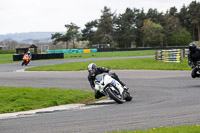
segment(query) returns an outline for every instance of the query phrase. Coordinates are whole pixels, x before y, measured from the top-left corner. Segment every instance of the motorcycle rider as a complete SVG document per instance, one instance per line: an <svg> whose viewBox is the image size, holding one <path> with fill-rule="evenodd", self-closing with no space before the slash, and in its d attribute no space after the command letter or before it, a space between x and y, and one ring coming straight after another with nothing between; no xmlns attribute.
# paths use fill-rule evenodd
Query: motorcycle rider
<svg viewBox="0 0 200 133"><path fill-rule="evenodd" d="M200 49L198 48L197 47L196 43L192 42L189 44L189 48L188 61L189 66L193 69L191 74L192 78L200 77L200 74L196 73L198 72L198 68L196 66L198 61L200 61Z"/></svg>
<svg viewBox="0 0 200 133"><path fill-rule="evenodd" d="M26 56L30 57L29 58L27 65L29 63L32 57L31 53L30 52L29 50L25 55Z"/></svg>
<svg viewBox="0 0 200 133"><path fill-rule="evenodd" d="M103 67L97 67L95 63L90 63L88 66L88 70L89 74L88 75L88 79L90 83L91 88L94 90L95 90L95 98L98 99L102 97L103 96L104 96L103 94L98 91L97 91L94 89L95 85L94 83L95 79L95 78L98 74L107 73L113 78L116 80L123 86L125 90L129 90L128 89L125 85L118 77L115 73L108 69Z"/></svg>

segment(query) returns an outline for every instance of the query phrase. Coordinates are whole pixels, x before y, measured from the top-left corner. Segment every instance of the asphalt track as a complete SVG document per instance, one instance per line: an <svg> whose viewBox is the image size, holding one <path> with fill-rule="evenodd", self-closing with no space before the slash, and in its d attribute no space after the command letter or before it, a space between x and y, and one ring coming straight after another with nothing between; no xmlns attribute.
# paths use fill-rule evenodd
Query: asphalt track
<svg viewBox="0 0 200 133"><path fill-rule="evenodd" d="M122 104L117 104L112 102L108 103L101 103L94 105L87 105L88 108L82 108L64 111L60 111L51 113L43 113L28 117L24 117L8 119L0 119L0 133L68 133L101 133L111 131L146 129L158 127L162 126L166 127L180 125L200 123L200 79L192 79L190 76L190 71L162 71L140 70L114 70L119 76L130 88L130 92L133 96L133 101ZM64 89L71 88L86 90L90 90L88 81L87 80L87 71L73 72L8 72L9 71L0 72L0 86L26 86L42 88L51 88L55 87ZM27 79L28 83L22 82Z"/></svg>

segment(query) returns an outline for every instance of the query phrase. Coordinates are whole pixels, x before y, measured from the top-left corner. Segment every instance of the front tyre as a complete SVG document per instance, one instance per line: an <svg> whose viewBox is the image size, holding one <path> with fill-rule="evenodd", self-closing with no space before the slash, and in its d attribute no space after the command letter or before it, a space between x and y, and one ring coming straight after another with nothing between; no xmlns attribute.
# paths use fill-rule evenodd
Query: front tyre
<svg viewBox="0 0 200 133"><path fill-rule="evenodd" d="M25 60L24 59L21 65L23 66L25 64Z"/></svg>
<svg viewBox="0 0 200 133"><path fill-rule="evenodd" d="M110 88L109 89L108 87L107 92L110 98L117 102L117 103L121 104L125 102L123 98L123 96L122 96L119 94L118 94L115 92Z"/></svg>

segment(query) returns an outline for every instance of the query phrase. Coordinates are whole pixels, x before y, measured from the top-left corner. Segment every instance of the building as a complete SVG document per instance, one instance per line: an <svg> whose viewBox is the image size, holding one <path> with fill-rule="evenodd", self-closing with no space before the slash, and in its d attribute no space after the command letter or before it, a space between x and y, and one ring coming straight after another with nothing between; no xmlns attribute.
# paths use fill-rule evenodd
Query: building
<svg viewBox="0 0 200 133"><path fill-rule="evenodd" d="M34 52L32 53L37 53L37 49L38 47L36 45L32 44L24 44L26 45L20 44L22 45L18 45L16 48L16 54L24 54L28 52L29 51L33 51L31 50L32 48Z"/></svg>

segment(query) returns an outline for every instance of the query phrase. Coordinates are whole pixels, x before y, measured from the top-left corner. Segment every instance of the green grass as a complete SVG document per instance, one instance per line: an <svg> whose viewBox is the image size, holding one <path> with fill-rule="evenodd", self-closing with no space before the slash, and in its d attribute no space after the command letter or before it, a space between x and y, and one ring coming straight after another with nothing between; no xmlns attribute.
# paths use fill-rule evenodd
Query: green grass
<svg viewBox="0 0 200 133"><path fill-rule="evenodd" d="M16 50L0 50L0 54L15 54Z"/></svg>
<svg viewBox="0 0 200 133"><path fill-rule="evenodd" d="M72 53L64 54L64 58L67 59L82 58L93 58L108 57L115 57L130 56L135 56L150 55L155 55L155 50L144 50L140 51L124 51L108 52L102 52L86 53Z"/></svg>
<svg viewBox="0 0 200 133"><path fill-rule="evenodd" d="M0 54L0 63L13 63L13 54Z"/></svg>
<svg viewBox="0 0 200 133"><path fill-rule="evenodd" d="M112 133L200 133L200 125L197 124L195 125L179 126L177 127L165 127L164 129L164 127L149 129L150 130L146 130L130 131L123 131L119 132L121 131L115 132L109 132Z"/></svg>
<svg viewBox="0 0 200 133"><path fill-rule="evenodd" d="M155 53L155 51L153 50L144 50L140 51L129 51L113 52L104 52L88 53L74 53L64 54L64 59L72 59L89 58L95 58L108 57L112 57L129 56L135 56L150 55L154 55ZM15 62L13 60L13 54L0 54L0 63L11 63Z"/></svg>
<svg viewBox="0 0 200 133"><path fill-rule="evenodd" d="M72 89L65 89L67 90L61 89L57 89L53 88L49 89L44 89L25 87L0 87L0 113L4 113L22 111L36 109L64 104L77 103L90 103L95 101L94 94L94 92L85 91Z"/></svg>
<svg viewBox="0 0 200 133"><path fill-rule="evenodd" d="M46 66L42 66L31 68L26 69L26 71L72 71L87 70L87 67L89 63L93 62L97 64L97 66L102 66L111 69L126 69L145 70L190 70L192 69L188 66L187 59L188 58L184 58L184 61L180 63L168 63L158 62L154 59L156 58L137 58L135 59L121 59L109 60L97 61L81 62L69 63L53 65Z"/></svg>

